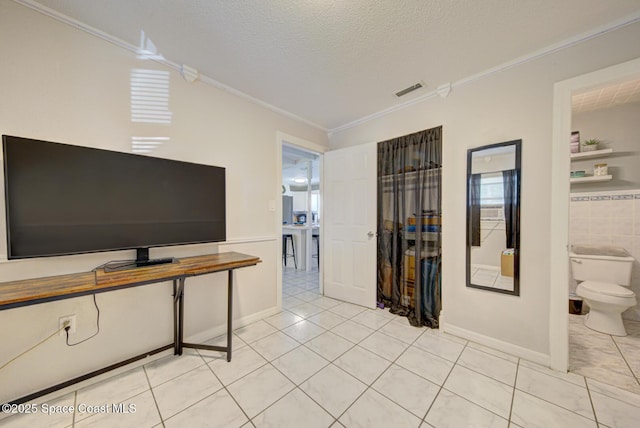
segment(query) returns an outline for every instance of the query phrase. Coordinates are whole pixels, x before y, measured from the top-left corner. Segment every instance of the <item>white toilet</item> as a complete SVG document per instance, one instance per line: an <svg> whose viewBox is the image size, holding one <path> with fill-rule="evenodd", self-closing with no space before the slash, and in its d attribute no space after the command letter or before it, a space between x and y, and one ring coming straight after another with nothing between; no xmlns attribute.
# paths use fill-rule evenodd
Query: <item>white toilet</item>
<svg viewBox="0 0 640 428"><path fill-rule="evenodd" d="M631 281L631 273L634 260L624 248L603 246L574 245L570 254L571 266L573 277L579 284L576 291L577 295L583 298L590 308L585 320L585 325L589 328L599 332L617 336L626 336L626 332L621 315L621 313L637 304L636 296L629 288Z"/></svg>

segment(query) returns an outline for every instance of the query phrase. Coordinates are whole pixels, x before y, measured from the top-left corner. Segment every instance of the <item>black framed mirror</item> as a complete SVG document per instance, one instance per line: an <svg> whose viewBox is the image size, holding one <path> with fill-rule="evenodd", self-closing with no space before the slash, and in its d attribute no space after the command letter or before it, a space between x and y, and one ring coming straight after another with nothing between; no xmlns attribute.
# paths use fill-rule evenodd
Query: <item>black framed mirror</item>
<svg viewBox="0 0 640 428"><path fill-rule="evenodd" d="M469 149L467 157L467 235L466 258L466 277L467 287L477 288L495 292L520 296L519 267L520 243L521 143L521 139Z"/></svg>

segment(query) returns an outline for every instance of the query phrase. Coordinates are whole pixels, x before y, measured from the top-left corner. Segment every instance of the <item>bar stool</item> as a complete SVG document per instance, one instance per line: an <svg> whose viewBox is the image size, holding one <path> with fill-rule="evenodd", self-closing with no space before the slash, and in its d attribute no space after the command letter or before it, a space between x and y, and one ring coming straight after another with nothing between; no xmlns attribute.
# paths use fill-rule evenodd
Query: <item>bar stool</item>
<svg viewBox="0 0 640 428"><path fill-rule="evenodd" d="M315 240L316 248L316 254L312 255L312 258L317 258L318 262L318 268L319 266L319 261L320 257L319 248L319 234L312 234L312 240Z"/></svg>
<svg viewBox="0 0 640 428"><path fill-rule="evenodd" d="M283 252L282 254L285 267L287 266L287 259L292 256L294 260L294 265L297 270L297 265L295 251L295 247L293 238L293 234L283 234ZM292 253L288 253L288 244L289 240L291 243Z"/></svg>

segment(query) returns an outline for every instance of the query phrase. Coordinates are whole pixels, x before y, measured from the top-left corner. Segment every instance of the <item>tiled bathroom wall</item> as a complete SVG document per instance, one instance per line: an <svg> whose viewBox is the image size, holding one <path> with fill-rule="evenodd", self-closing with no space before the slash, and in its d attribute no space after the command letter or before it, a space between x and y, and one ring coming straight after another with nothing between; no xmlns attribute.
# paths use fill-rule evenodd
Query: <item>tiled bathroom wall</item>
<svg viewBox="0 0 640 428"><path fill-rule="evenodd" d="M635 259L631 287L640 300L640 236L640 189L633 190L573 193L570 196L570 214L569 237L570 244L597 244L617 246L625 248ZM640 310L637 306L625 312L623 316L629 319L640 320ZM575 292L576 284L571 278L570 292Z"/></svg>

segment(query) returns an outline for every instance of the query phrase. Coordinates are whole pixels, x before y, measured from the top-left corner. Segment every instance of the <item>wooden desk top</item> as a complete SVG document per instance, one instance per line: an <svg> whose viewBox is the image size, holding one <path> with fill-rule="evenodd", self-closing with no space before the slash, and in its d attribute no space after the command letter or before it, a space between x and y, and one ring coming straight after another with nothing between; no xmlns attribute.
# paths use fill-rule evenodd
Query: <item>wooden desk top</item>
<svg viewBox="0 0 640 428"><path fill-rule="evenodd" d="M171 263L111 272L105 272L103 268L89 272L7 282L0 283L0 310L91 294L185 277L194 276L256 265L262 261L257 257L235 252L227 252L217 254L180 258L175 263Z"/></svg>

